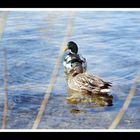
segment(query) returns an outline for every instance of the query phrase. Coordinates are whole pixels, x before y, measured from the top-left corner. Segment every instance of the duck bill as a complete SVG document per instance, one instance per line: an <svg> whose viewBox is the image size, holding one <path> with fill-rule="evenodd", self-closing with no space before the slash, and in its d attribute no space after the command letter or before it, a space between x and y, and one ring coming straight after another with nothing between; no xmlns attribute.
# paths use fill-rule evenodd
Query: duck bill
<svg viewBox="0 0 140 140"><path fill-rule="evenodd" d="M69 49L67 47L62 50L65 52Z"/></svg>

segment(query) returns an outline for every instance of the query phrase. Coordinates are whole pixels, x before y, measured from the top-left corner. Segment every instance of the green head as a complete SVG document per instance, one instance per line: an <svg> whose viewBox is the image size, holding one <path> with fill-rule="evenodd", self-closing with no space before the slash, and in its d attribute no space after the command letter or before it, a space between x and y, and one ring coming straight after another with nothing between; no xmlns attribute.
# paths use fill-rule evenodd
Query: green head
<svg viewBox="0 0 140 140"><path fill-rule="evenodd" d="M69 43L68 41L67 48L66 47L64 51L70 50L72 53L77 54L78 52L78 47L76 43L72 41L70 41Z"/></svg>

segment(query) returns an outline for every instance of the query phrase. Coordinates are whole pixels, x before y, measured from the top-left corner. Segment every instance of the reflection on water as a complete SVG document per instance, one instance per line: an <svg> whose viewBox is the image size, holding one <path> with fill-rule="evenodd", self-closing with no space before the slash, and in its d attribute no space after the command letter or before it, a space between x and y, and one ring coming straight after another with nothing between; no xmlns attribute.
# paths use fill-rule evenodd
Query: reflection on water
<svg viewBox="0 0 140 140"><path fill-rule="evenodd" d="M96 94L86 93L84 92L80 93L76 93L78 92L71 89L69 87L67 92L69 96L68 98L67 96L67 100L66 98L68 104L87 104L85 105L90 104L93 106L93 105L97 106L98 105L103 107L104 106L112 106L113 104L113 96L108 93L100 94L102 93Z"/></svg>
<svg viewBox="0 0 140 140"><path fill-rule="evenodd" d="M63 66L61 68L53 90L41 122L38 128L49 128L53 129L58 128L67 128L72 129L76 128L83 129L99 129L108 128L119 111L122 106L124 101L128 94L134 79L140 67L140 56L139 58L140 46L139 35L140 29L140 12L126 12L110 11L106 12L98 11L99 12L93 11L88 12L84 11L78 11L75 16L73 30L70 40L74 40L79 46L79 52L87 59L88 67L88 71L93 74L97 75L108 81L112 82L113 84L111 95L113 95L113 106L105 107L94 107L87 105L71 105L66 103L67 91L67 87L64 75ZM53 69L63 40L65 35L65 30L67 26L67 21L69 13L68 11L62 12L49 11L39 12L16 12L12 11L9 16L0 48L0 120L2 119L4 99L3 78L3 48L7 48L9 85L8 99L9 103L7 128L14 129L31 128L38 112L41 103L50 80ZM139 94L140 86L138 86L137 92L124 117L118 127L119 128L140 128L140 115L139 103L140 105ZM0 12L0 19L2 16L3 12ZM0 121L0 127L3 123Z"/></svg>

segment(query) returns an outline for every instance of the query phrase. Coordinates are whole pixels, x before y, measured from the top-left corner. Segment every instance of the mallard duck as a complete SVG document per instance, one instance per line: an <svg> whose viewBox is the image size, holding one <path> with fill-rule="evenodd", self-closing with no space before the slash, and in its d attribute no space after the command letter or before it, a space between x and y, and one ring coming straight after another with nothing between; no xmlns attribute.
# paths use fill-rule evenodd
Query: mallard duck
<svg viewBox="0 0 140 140"><path fill-rule="evenodd" d="M69 96L67 99L68 103L76 104L79 103L94 103L100 105L112 105L112 102L113 96L108 94L110 91L111 84L110 82L106 82L99 77L91 74L87 73L85 68L83 67L82 63L77 64L77 62L73 62L76 63L73 68L72 66L71 68L67 76L68 76L67 79L68 86ZM75 50L76 47L72 44L70 46L68 42L68 48L64 50L70 49L71 51ZM64 66L67 68L67 66L71 61L68 63L65 62L66 60L64 59L65 64ZM78 51L78 48L77 49ZM67 59L67 56L66 57Z"/></svg>
<svg viewBox="0 0 140 140"><path fill-rule="evenodd" d="M68 49L69 51L69 52L65 58L63 62L64 68L64 70L67 76L71 71L72 69L80 65L82 66L83 70L83 72L85 72L87 68L87 65L86 60L82 55L78 54L78 47L76 43L72 41L70 41L69 43L68 41L67 47L64 49L65 53Z"/></svg>

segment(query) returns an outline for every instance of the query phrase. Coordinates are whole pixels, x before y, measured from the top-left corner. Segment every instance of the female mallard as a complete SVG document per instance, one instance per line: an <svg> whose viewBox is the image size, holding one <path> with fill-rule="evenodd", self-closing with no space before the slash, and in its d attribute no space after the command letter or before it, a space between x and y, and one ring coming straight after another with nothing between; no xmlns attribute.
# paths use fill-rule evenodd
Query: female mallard
<svg viewBox="0 0 140 140"><path fill-rule="evenodd" d="M85 67L83 67L82 63L77 63L80 61L75 61L71 64L71 60L69 63L65 63L64 67L65 66L67 69L67 65L70 65L72 66L67 76L68 88L69 93L70 97L67 98L68 103L76 103L74 104L81 103L93 103L101 105L112 105L112 102L113 96L108 94L108 92L110 92L111 83L110 82L106 82L104 81L100 78L94 75L88 74L86 71ZM68 48L64 50L70 49L72 53L75 47L73 44L73 42L69 47L69 42L68 44ZM65 59L64 62L66 61ZM67 59L67 56L66 57Z"/></svg>
<svg viewBox="0 0 140 140"><path fill-rule="evenodd" d="M70 50L69 51L69 52L65 58L63 62L64 68L64 70L66 74L67 76L75 66L76 67L80 65L83 67L83 72L85 72L87 68L87 66L86 59L80 55L78 53L78 47L76 43L72 41L68 42L67 46L64 51Z"/></svg>

